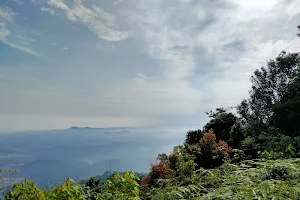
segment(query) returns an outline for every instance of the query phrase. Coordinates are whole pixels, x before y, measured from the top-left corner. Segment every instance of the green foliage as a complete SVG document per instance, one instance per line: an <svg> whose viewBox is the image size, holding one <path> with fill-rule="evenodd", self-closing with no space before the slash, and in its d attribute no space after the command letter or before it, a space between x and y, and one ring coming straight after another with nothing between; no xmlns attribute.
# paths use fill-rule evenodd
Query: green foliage
<svg viewBox="0 0 300 200"><path fill-rule="evenodd" d="M108 199L114 200L118 199L131 200L138 200L139 198L139 184L137 183L138 177L135 176L134 172L125 172L125 173L121 175L122 174L117 173L109 180L107 180L107 187L103 193L97 196L101 198L99 199L105 199L110 200Z"/></svg>
<svg viewBox="0 0 300 200"><path fill-rule="evenodd" d="M185 155L187 156L181 155L178 156L177 170L177 172L176 170L178 176L187 177L191 176L195 170L197 165L191 157L190 155Z"/></svg>
<svg viewBox="0 0 300 200"><path fill-rule="evenodd" d="M82 200L86 199L87 196L85 195L83 186L77 183L73 180L69 178L61 185L56 185L53 189L45 190L44 193L46 199L57 199L61 200L65 199L74 200Z"/></svg>
<svg viewBox="0 0 300 200"><path fill-rule="evenodd" d="M11 191L6 194L5 199L10 200L21 200L19 199L26 200L53 200L62 200L66 199L73 200L80 200L86 199L86 195L84 193L83 187L79 184L75 183L73 179L67 179L62 185L58 185L53 188L54 189L42 191L36 184L31 181L27 179L26 179L20 183L16 184Z"/></svg>
<svg viewBox="0 0 300 200"><path fill-rule="evenodd" d="M138 179L133 172L126 172L122 174L116 173L104 184L93 178L88 181L84 184L80 184L71 179L67 179L62 185L58 185L54 186L54 188L46 190L42 190L34 183L30 180L26 179L20 183L14 185L13 189L7 193L4 199L11 200L74 200L84 200L88 199L93 200L116 200L120 199L125 200L139 200L139 184L137 183Z"/></svg>
<svg viewBox="0 0 300 200"><path fill-rule="evenodd" d="M186 145L193 145L198 143L203 136L203 134L201 130L197 130L193 131L191 130L187 132L185 142Z"/></svg>
<svg viewBox="0 0 300 200"><path fill-rule="evenodd" d="M241 148L245 153L245 154L250 156L250 158L252 157L256 157L257 152L260 150L260 145L257 143L255 138L253 137L248 137L244 139L241 143Z"/></svg>
<svg viewBox="0 0 300 200"><path fill-rule="evenodd" d="M90 194L102 193L104 185L104 183L100 178L92 177L90 179L86 181L82 181L82 184L85 185L85 189L84 187L85 193ZM90 195L90 197L92 200L96 199L96 198Z"/></svg>
<svg viewBox="0 0 300 200"><path fill-rule="evenodd" d="M24 199L24 200L43 199L45 198L45 196L42 191L36 184L31 181L27 179L26 179L20 183L14 185L13 189L5 196L5 199L13 200Z"/></svg>
<svg viewBox="0 0 300 200"><path fill-rule="evenodd" d="M269 152L266 150L261 153L259 153L259 157L263 159L270 160L274 160L281 159L285 158L285 154L282 152L277 152L271 151Z"/></svg>
<svg viewBox="0 0 300 200"><path fill-rule="evenodd" d="M230 146L236 148L240 145L239 144L244 137L242 133L242 129L237 117L232 113L228 112L224 109L220 108L217 108L215 113L211 111L208 113L207 111L207 113L211 119L204 127L202 131L207 132L211 129L213 129L216 134L216 138L218 142L218 140L223 140L228 142Z"/></svg>
<svg viewBox="0 0 300 200"><path fill-rule="evenodd" d="M275 126L282 130L285 135L292 136L300 136L300 95L299 97L288 100L286 102L282 103L277 103L274 107L274 114L272 118L273 122Z"/></svg>
<svg viewBox="0 0 300 200"><path fill-rule="evenodd" d="M236 108L239 114L242 122L246 125L246 136L254 137L272 126L280 129L283 134L290 136L298 136L300 132L299 120L300 102L299 100L300 96L300 58L298 53L290 53L282 52L277 58L268 62L266 67L256 70L251 77L252 87L250 91L250 98L244 101Z"/></svg>
<svg viewBox="0 0 300 200"><path fill-rule="evenodd" d="M291 157L295 157L296 153L296 149L290 144L289 144L286 149L285 153L287 154L285 155L289 155Z"/></svg>
<svg viewBox="0 0 300 200"><path fill-rule="evenodd" d="M247 104L239 107L239 113L243 115L244 119L249 122L249 120L253 119L257 119L264 123L268 122L273 112L273 106L276 102L280 101L282 97L286 94L286 89L288 86L295 78L298 74L299 62L299 54L297 53L287 54L286 52L282 52L275 60L271 60L268 62L266 67L262 67L261 69L257 69L251 77L252 87L249 100L243 102Z"/></svg>
<svg viewBox="0 0 300 200"><path fill-rule="evenodd" d="M246 156L243 150L237 149L232 149L230 153L229 152L230 159L230 163L237 164L244 160L246 160Z"/></svg>
<svg viewBox="0 0 300 200"><path fill-rule="evenodd" d="M287 160L265 161L242 161L239 165L225 164L218 168L208 170L202 168L196 171L196 175L191 177L193 180L193 184L184 182L165 181L164 187L158 188L150 188L142 197L142 199L201 199L205 199L209 200L214 199L238 199L242 200L247 199L299 199L300 191L300 187L299 183L300 177L300 159L285 159Z"/></svg>

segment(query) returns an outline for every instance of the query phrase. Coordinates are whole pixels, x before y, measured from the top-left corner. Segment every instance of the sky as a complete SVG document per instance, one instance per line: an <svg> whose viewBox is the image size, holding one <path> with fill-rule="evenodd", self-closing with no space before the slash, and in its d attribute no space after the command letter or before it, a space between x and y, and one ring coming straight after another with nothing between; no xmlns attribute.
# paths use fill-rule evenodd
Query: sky
<svg viewBox="0 0 300 200"><path fill-rule="evenodd" d="M0 0L0 131L60 129L75 126L103 127L204 124L207 120L205 112L217 107L238 105L243 98L247 98L250 85L249 77L254 70L265 65L268 60L276 57L281 51L300 52L300 39L296 37L297 27L300 23L300 0L120 0Z"/></svg>

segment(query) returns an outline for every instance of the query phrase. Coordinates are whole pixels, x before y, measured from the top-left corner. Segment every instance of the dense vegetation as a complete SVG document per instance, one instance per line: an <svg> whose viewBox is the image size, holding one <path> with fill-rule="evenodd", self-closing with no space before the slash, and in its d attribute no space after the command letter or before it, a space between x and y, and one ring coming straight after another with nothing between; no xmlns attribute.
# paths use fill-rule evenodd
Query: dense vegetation
<svg viewBox="0 0 300 200"><path fill-rule="evenodd" d="M277 58L268 62L266 66L256 70L251 77L252 86L248 98L244 100L237 106L233 108L218 108L214 111L206 112L211 120L200 130L189 131L183 144L175 147L169 155L163 153L158 155L156 162L151 164L149 175L140 178L132 172L115 173L106 180L102 180L94 177L80 183L76 183L71 179L67 179L62 185L58 185L46 190L42 190L29 179L17 184L2 198L7 199L130 199L245 199L300 199L300 81L300 55L296 53L290 53L282 52Z"/></svg>

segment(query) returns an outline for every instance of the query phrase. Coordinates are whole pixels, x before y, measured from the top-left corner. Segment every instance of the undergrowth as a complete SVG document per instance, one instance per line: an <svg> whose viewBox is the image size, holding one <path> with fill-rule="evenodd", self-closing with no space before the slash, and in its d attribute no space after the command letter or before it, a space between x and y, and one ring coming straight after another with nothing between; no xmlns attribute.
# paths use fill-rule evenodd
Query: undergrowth
<svg viewBox="0 0 300 200"><path fill-rule="evenodd" d="M201 200L234 199L270 199L274 200L281 199L300 199L300 159L286 159L284 160L270 160L266 161L260 160L250 160L244 161L237 165L226 163L221 166L221 167L213 169L204 169L202 168L194 172L194 175L182 181L174 180L159 180L165 183L159 188L153 188L144 193L143 199L197 199ZM187 182L192 184L186 184Z"/></svg>

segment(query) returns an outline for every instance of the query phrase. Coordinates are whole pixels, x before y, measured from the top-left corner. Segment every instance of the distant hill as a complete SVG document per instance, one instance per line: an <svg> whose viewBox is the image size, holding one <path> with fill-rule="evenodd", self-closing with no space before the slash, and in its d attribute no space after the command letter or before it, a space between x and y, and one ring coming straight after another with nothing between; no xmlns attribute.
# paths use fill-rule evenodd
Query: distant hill
<svg viewBox="0 0 300 200"><path fill-rule="evenodd" d="M118 130L122 128L100 128L84 127L80 127L75 126L71 127L65 130L76 130L74 131L79 130L85 131L94 130L117 130L115 131L106 131L105 134L122 134L129 133L129 131L123 130Z"/></svg>
<svg viewBox="0 0 300 200"><path fill-rule="evenodd" d="M85 127L78 127L75 126L71 127L65 130L93 130L102 129L104 128L99 128Z"/></svg>

